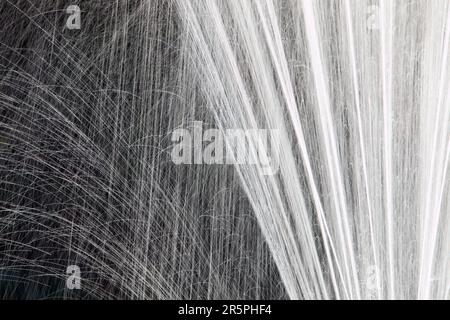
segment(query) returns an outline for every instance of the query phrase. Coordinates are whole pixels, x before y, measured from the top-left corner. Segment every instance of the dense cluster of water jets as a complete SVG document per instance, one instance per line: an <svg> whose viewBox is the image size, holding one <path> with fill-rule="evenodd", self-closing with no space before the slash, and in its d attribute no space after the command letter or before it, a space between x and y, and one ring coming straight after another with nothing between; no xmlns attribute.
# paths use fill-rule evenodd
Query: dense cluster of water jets
<svg viewBox="0 0 450 320"><path fill-rule="evenodd" d="M0 5L0 96L0 297L9 298L252 299L450 299L450 214L449 179L450 137L450 4L449 0L252 0L232 1L210 0L121 0L77 1L82 11L81 30L65 29L67 1L5 0ZM171 133L178 128L189 128L197 120L217 129L274 129L281 137L273 151L280 155L279 171L267 176L259 165L175 165L171 160ZM66 267L75 264L81 269L81 291L66 288Z"/></svg>

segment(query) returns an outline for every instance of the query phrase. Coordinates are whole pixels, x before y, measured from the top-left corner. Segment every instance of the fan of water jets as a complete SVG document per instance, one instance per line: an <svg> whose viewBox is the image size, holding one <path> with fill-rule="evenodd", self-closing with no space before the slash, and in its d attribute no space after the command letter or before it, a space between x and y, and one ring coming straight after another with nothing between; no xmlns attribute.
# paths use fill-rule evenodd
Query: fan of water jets
<svg viewBox="0 0 450 320"><path fill-rule="evenodd" d="M280 173L276 177L261 178L256 169L238 168L241 180L290 298L447 298L449 293L449 247L448 198L449 117L450 113L448 51L450 32L450 10L447 1L303 1L298 1L180 2L181 16L188 31L188 40L201 71L201 79L219 126L252 127L259 124L282 130Z"/></svg>
<svg viewBox="0 0 450 320"><path fill-rule="evenodd" d="M83 12L81 30L64 30L66 1L5 0L0 5L0 84L0 293L3 297L209 299L444 299L450 297L450 207L448 167L450 152L450 69L449 65L450 3L446 0L316 0L240 0L77 1ZM178 128L190 128L196 120L212 128L272 129L280 133L274 152L279 154L279 171L273 175L265 175L260 165L175 165L170 158L172 132ZM66 289L66 267L73 264L81 267L81 291Z"/></svg>

